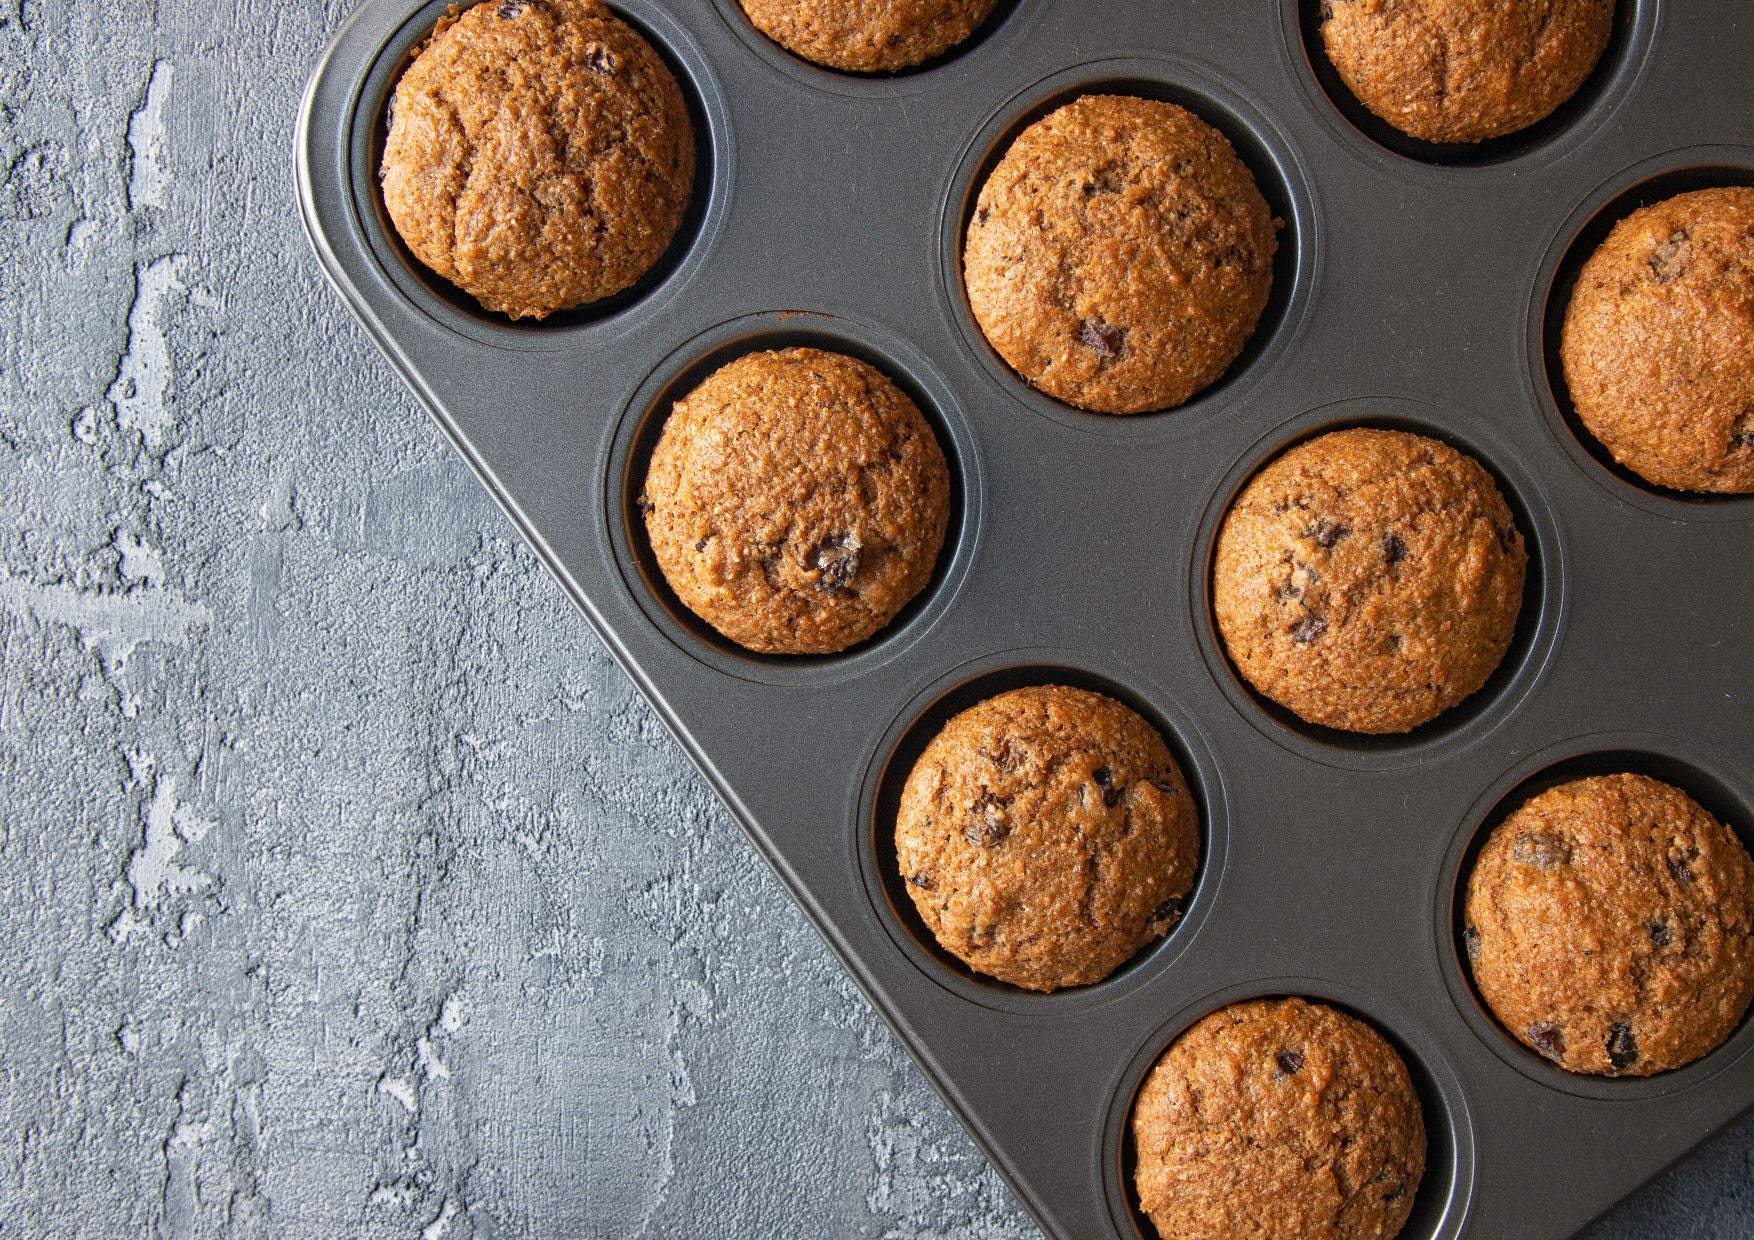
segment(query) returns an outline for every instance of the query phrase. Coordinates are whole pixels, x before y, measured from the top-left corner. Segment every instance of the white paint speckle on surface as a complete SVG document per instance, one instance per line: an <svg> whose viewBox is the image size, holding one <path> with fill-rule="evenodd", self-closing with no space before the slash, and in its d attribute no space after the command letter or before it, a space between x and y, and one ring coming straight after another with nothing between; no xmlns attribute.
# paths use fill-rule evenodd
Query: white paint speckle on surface
<svg viewBox="0 0 1754 1240"><path fill-rule="evenodd" d="M127 347L118 362L115 377L106 393L122 429L138 432L150 447L158 447L177 418L171 404L173 375L168 330L172 297L186 288L180 275L186 257L177 253L153 260L137 269L135 296L128 317Z"/></svg>
<svg viewBox="0 0 1754 1240"><path fill-rule="evenodd" d="M98 653L109 668L122 670L135 649L144 643L186 646L192 631L212 624L213 612L204 604L191 602L168 590L149 588L126 591L83 589L61 582L36 584L11 575L5 566L0 566L0 607L33 626L58 625L74 630L85 647Z"/></svg>
<svg viewBox="0 0 1754 1240"><path fill-rule="evenodd" d="M169 176L162 164L166 143L165 110L174 77L174 67L169 61L154 61L143 102L129 118L127 136L132 156L128 198L129 209L164 208L168 201Z"/></svg>

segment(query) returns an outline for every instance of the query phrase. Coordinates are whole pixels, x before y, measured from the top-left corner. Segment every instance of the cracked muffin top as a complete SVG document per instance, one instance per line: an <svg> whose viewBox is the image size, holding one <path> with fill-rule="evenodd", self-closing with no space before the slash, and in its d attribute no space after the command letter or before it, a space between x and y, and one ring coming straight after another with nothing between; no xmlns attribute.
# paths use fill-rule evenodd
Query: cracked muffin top
<svg viewBox="0 0 1754 1240"><path fill-rule="evenodd" d="M1683 1066L1713 1050L1736 1028L1754 995L1754 864L1737 836L1678 788L1638 774L1619 774L1564 783L1528 800L1493 831L1469 874L1462 945L1481 996L1506 1029L1523 1044L1572 1072L1616 1076L1646 1076Z"/></svg>
<svg viewBox="0 0 1754 1240"><path fill-rule="evenodd" d="M1252 175L1220 132L1179 105L1126 96L1085 96L1054 111L1022 131L982 186L967 231L963 269L970 308L986 338L1005 361L1034 386L1058 400L1097 413L1130 414L1179 406L1221 377L1246 346L1270 297L1276 222Z"/></svg>
<svg viewBox="0 0 1754 1240"><path fill-rule="evenodd" d="M1566 382L1579 419L1622 465L1656 485L1695 492L1754 493L1754 188L1737 186L1688 192L1632 213L1619 223L1582 269L1567 307L1560 350Z"/></svg>
<svg viewBox="0 0 1754 1240"><path fill-rule="evenodd" d="M1325 1006L1294 998L1245 1002L1222 1009L1198 1022L1175 1042L1148 1075L1133 1106L1132 1125L1137 1160L1135 1183L1141 1207L1162 1237L1225 1240L1296 1237L1300 1240L1389 1240L1404 1227L1425 1169L1427 1145L1420 1104L1405 1064L1391 1045L1362 1021Z"/></svg>
<svg viewBox="0 0 1754 1240"><path fill-rule="evenodd" d="M442 19L395 87L380 174L385 205L397 231L415 258L490 309L517 318L539 318L619 293L636 283L665 253L685 214L693 188L695 153L693 128L680 87L667 65L646 41L596 0L491 0Z"/></svg>
<svg viewBox="0 0 1754 1240"><path fill-rule="evenodd" d="M998 695L957 714L923 752L906 780L894 828L898 870L920 915L943 948L979 972L1028 990L1048 991L1098 982L1175 924L1197 873L1200 845L1197 813L1183 775L1160 733L1134 711L1104 695L1064 686L1032 686Z"/></svg>
<svg viewBox="0 0 1754 1240"><path fill-rule="evenodd" d="M1324 0L1321 32L1328 57L1351 92L1372 113L1408 135L1431 143L1466 144L1509 135L1540 122L1573 96L1590 75L1609 42L1614 20L1614 0Z"/></svg>
<svg viewBox="0 0 1754 1240"><path fill-rule="evenodd" d="M666 580L681 602L724 636L750 650L774 654L837 653L877 633L929 583L945 537L950 511L949 471L941 447L920 410L889 378L864 361L811 347L748 354L719 369L673 406L651 458L640 500L652 551Z"/></svg>
<svg viewBox="0 0 1754 1240"><path fill-rule="evenodd" d="M1436 440L1402 431L1361 428L1331 432L1291 448L1254 476L1234 502L1219 533L1213 571L1214 611L1226 649L1241 675L1260 692L1312 724L1361 733L1403 733L1438 716L1478 690L1498 666L1512 641L1522 601L1527 553L1511 513L1490 474L1473 459Z"/></svg>
<svg viewBox="0 0 1754 1240"><path fill-rule="evenodd" d="M933 58L964 42L992 14L998 0L739 0L748 18L761 32L796 55L827 68L860 73L892 72L910 68Z"/></svg>

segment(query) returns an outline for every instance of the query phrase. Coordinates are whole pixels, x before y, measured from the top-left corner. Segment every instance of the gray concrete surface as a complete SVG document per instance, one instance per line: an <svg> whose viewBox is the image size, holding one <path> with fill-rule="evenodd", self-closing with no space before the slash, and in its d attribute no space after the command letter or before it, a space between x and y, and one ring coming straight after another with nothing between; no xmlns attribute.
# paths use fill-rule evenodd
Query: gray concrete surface
<svg viewBox="0 0 1754 1240"><path fill-rule="evenodd" d="M322 284L295 221L287 151L303 77L348 3L0 2L0 1236L627 1237L1028 1237L1027 1220L837 968L645 706ZM1754 1235L1753 1124L1704 1151L1600 1226L1594 1240Z"/></svg>

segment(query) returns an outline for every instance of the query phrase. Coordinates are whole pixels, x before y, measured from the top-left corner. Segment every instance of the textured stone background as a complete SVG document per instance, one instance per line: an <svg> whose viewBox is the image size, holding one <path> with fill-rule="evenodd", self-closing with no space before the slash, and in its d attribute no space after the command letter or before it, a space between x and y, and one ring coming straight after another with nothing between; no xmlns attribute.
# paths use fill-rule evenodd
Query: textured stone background
<svg viewBox="0 0 1754 1240"><path fill-rule="evenodd" d="M0 1110L0 1236L783 1236L1006 1237L1036 1234L638 698L322 284L296 222L287 152L303 77L349 4L0 0ZM1754 1235L1754 1125L1744 1125L1615 1214L1595 1239Z"/></svg>

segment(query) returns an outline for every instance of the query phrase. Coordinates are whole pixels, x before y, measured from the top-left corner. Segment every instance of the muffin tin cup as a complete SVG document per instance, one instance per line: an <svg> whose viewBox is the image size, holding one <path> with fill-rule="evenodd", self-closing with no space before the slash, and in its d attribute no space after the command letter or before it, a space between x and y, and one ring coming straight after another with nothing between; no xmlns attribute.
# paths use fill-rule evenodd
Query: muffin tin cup
<svg viewBox="0 0 1754 1240"><path fill-rule="evenodd" d="M1474 861L1493 829L1530 798L1557 784L1591 776L1631 772L1678 786L1734 831L1746 848L1754 849L1754 784L1728 755L1686 738L1639 732L1590 733L1557 742L1508 769L1471 807L1452 843L1437 897L1434 921L1434 951L1460 1017L1491 1051L1512 1068L1546 1087L1597 1101L1627 1103L1699 1090L1754 1050L1754 1023L1746 1012L1736 1028L1720 1045L1689 1064L1647 1077L1605 1077L1565 1072L1526 1047L1499 1023L1476 990L1461 942L1462 910Z"/></svg>
<svg viewBox="0 0 1754 1240"><path fill-rule="evenodd" d="M1563 627L1567 598L1566 552L1563 535L1535 480L1477 413L1396 396L1364 397L1331 404L1294 417L1256 442L1226 476L1201 521L1189 593L1201 601L1195 617L1200 648L1213 678L1237 710L1272 740L1313 761L1360 770L1385 770L1434 761L1472 746L1516 711L1517 704L1538 685L1555 653ZM1324 434L1357 427L1399 430L1438 439L1470 457L1491 473L1521 532L1529 555L1522 606L1512 641L1497 669L1473 695L1429 722L1402 734L1353 733L1307 722L1253 688L1239 673L1226 651L1212 611L1212 567L1219 535L1232 503L1256 474L1291 448Z"/></svg>
<svg viewBox="0 0 1754 1240"><path fill-rule="evenodd" d="M684 651L723 674L776 685L823 685L846 679L899 656L951 606L979 548L985 490L979 447L955 394L924 356L901 335L874 324L832 313L790 310L747 315L719 324L680 345L635 390L606 449L605 523L621 584L650 621ZM717 369L751 352L807 346L861 358L889 377L921 410L942 448L951 478L951 510L945 537L931 580L883 629L844 652L819 656L776 656L747 651L716 632L677 600L656 564L636 505L653 449L674 404Z"/></svg>
<svg viewBox="0 0 1754 1240"><path fill-rule="evenodd" d="M385 220L374 168L393 78L446 6L441 0L364 0L317 67L300 111L296 157L301 213L326 276L625 669L1047 1236L1130 1238L1142 1234L1126 1168L1126 1117L1143 1074L1183 1028L1224 1002L1299 994L1355 1012L1400 1046L1424 1092L1436 1167L1407 1240L1464 1235L1554 1240L1575 1230L1754 1105L1751 1022L1697 1064L1641 1082L1572 1078L1532 1057L1484 1012L1457 952L1454 903L1472 848L1511 794L1547 772L1618 759L1680 783L1747 832L1754 758L1746 704L1754 698L1754 501L1663 495L1620 476L1582 440L1552 379L1551 306L1590 238L1640 193L1754 179L1754 100L1744 87L1754 36L1737 0L1623 0L1621 41L1578 106L1521 148L1439 165L1381 145L1348 119L1317 78L1298 0L1163 6L1116 0L1014 0L970 46L901 76L839 76L764 42L733 0L630 0L614 5L670 59L695 112L702 167L692 219L655 275L622 297L538 324L496 317L412 264ZM1232 372L1180 410L1128 417L1088 414L1045 397L1004 366L969 315L960 277L963 225L981 178L1023 124L1084 90L1129 90L1182 103L1228 133L1285 223L1274 303ZM1502 669L1469 702L1405 737L1363 738L1306 727L1245 686L1218 641L1209 598L1212 543L1232 497L1262 464L1310 434L1359 423L1405 427L1455 444L1495 473L1532 552L1522 623ZM633 503L661 420L690 383L742 351L793 344L838 348L874 362L913 396L941 438L958 502L934 581L890 626L843 655L787 660L735 649L679 606L653 567ZM979 978L936 949L891 870L889 805L913 754L957 704L1015 685L1049 680L1101 688L1140 710L1164 732L1202 806L1202 869L1181 923L1103 983L1042 996Z"/></svg>
<svg viewBox="0 0 1754 1240"><path fill-rule="evenodd" d="M1369 111L1352 93L1326 57L1320 33L1320 13L1325 0L1296 0L1281 7L1284 54L1296 69L1307 100L1330 124L1333 133L1361 154L1397 156L1409 172L1453 176L1458 182L1485 170L1517 171L1563 158L1574 148L1600 133L1634 91L1657 44L1665 0L1615 0L1616 15L1609 42L1593 71L1574 95L1543 120L1525 130L1474 144L1435 144L1403 134Z"/></svg>
<svg viewBox="0 0 1754 1240"><path fill-rule="evenodd" d="M458 334L513 350L542 351L607 340L623 330L635 330L641 319L661 312L707 261L724 226L735 164L729 105L698 42L662 7L638 0L616 6L616 13L635 28L666 62L679 83L694 127L697 156L693 201L665 254L633 288L599 302L540 320L515 320L485 309L414 259L400 240L384 206L377 175L387 131L387 108L396 84L436 24L455 5L454 0L428 0L397 23L379 47L353 101L354 113L344 149L349 159L355 226L368 242L381 276L424 312Z"/></svg>
<svg viewBox="0 0 1754 1240"><path fill-rule="evenodd" d="M1091 434L1124 438L1196 435L1207 420L1221 416L1271 375L1278 360L1293 347L1314 298L1321 246L1312 187L1295 146L1246 89L1209 67L1179 55L1113 57L1072 65L1023 86L988 116L960 157L944 196L939 231L939 261L943 302L971 356L981 363L990 379L1028 410ZM997 353L974 317L963 282L963 256L969 220L986 179L1024 129L1056 109L1087 94L1131 95L1177 104L1222 132L1249 170L1279 225L1272 294L1241 354L1218 379L1178 407L1124 416L1090 412L1058 400L1033 386Z"/></svg>
<svg viewBox="0 0 1754 1240"><path fill-rule="evenodd" d="M1334 981L1301 976L1283 976L1243 982L1203 996L1166 1020L1141 1046L1121 1072L1104 1125L1100 1172L1108 1187L1110 1217L1118 1234L1132 1240L1156 1240L1156 1233L1140 1209L1134 1183L1136 1156L1130 1135L1134 1101L1152 1069L1181 1036L1206 1016L1233 1005L1261 999L1299 998L1340 1010L1364 1022L1388 1041L1405 1064L1420 1101L1427 1141L1426 1170L1416 1194L1413 1210L1400 1236L1422 1240L1450 1240L1463 1235L1476 1178L1474 1121L1462 1082L1450 1065L1440 1045L1408 1012L1389 1000Z"/></svg>
<svg viewBox="0 0 1754 1240"><path fill-rule="evenodd" d="M854 828L866 889L872 908L896 947L924 975L967 1002L1018 1015L1085 1013L1144 986L1196 943L1211 907L1220 899L1231 831L1230 810L1221 768L1197 722L1177 705L1172 691L1137 668L1092 660L1087 653L1069 649L1027 648L996 653L950 670L917 695L880 739L867 769ZM1166 936L1148 944L1102 982L1048 993L1034 992L981 976L941 948L918 915L902 883L894 859L895 809L913 762L955 714L979 702L1019 687L1056 684L1086 689L1117 699L1141 715L1163 736L1186 779L1198 813L1200 864L1181 916Z"/></svg>
<svg viewBox="0 0 1754 1240"><path fill-rule="evenodd" d="M1754 520L1754 495L1681 492L1652 483L1616 462L1609 451L1585 429L1569 398L1559 346L1570 295L1581 269L1617 223L1636 211L1684 192L1726 186L1754 186L1754 146L1714 144L1674 149L1637 162L1595 188L1558 227L1538 271L1528 311L1527 348L1533 394L1553 434L1582 471L1616 498L1674 522Z"/></svg>

